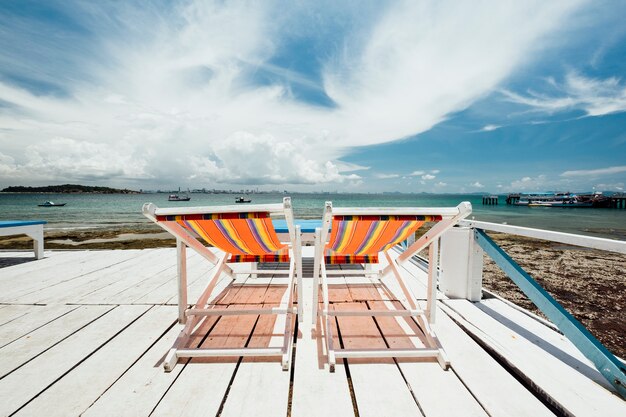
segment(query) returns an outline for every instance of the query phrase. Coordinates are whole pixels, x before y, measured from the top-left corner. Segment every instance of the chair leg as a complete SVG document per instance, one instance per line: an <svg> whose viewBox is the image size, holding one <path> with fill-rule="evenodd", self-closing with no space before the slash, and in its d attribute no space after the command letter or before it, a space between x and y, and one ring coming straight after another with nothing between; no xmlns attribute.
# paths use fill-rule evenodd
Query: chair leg
<svg viewBox="0 0 626 417"><path fill-rule="evenodd" d="M175 367L178 361L178 358L176 354L176 348L171 348L168 352L164 360L163 364L165 372L171 372Z"/></svg>
<svg viewBox="0 0 626 417"><path fill-rule="evenodd" d="M303 308L304 304L303 297L303 283L302 254L301 235L300 226L296 226L296 233L294 253L296 254L296 265L297 287L297 301L298 321L301 322L303 321Z"/></svg>
<svg viewBox="0 0 626 417"><path fill-rule="evenodd" d="M335 368L336 360L332 334L331 317L328 313L329 307L329 297L325 264L322 259L320 263L320 271L322 290L323 303L322 318L325 328L325 335L329 368L330 372L334 372Z"/></svg>
<svg viewBox="0 0 626 417"><path fill-rule="evenodd" d="M177 267L178 289L178 320L180 324L186 324L186 317L185 312L188 307L187 298L187 289L186 246L183 240L177 239Z"/></svg>
<svg viewBox="0 0 626 417"><path fill-rule="evenodd" d="M286 313L285 323L286 322L284 333L283 350L282 354L281 363L283 371L288 371L290 366L291 359L293 350L293 339L294 335L292 331L293 326L292 323L293 312Z"/></svg>
<svg viewBox="0 0 626 417"><path fill-rule="evenodd" d="M316 227L315 238L315 252L314 259L313 280L312 313L312 324L315 325L318 319L319 291L320 279L321 247L321 229Z"/></svg>
<svg viewBox="0 0 626 417"><path fill-rule="evenodd" d="M293 347L293 336L294 338L293 330L294 326L292 323L294 312L294 295L296 276L297 261L292 258L290 265L290 280L285 295L284 294L283 299L287 298L286 303L281 300L281 308L285 308L287 312L285 315L285 323L283 341L283 345L281 349L281 363L283 371L289 370ZM296 290L301 291L301 287Z"/></svg>
<svg viewBox="0 0 626 417"><path fill-rule="evenodd" d="M336 360L333 342L332 329L330 322L331 318L328 314L325 317L325 336L326 340L329 370L333 374L335 371Z"/></svg>

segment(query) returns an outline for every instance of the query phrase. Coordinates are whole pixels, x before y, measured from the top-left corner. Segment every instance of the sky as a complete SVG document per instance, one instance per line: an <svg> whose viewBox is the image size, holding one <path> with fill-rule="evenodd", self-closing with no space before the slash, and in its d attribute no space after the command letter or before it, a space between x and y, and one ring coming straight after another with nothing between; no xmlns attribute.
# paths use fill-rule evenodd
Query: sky
<svg viewBox="0 0 626 417"><path fill-rule="evenodd" d="M195 188L369 192L501 193L557 190L579 192L603 190L623 191L626 181L626 2L622 1L376 1L171 1L5 0L0 3L0 186L74 183L143 189Z"/></svg>

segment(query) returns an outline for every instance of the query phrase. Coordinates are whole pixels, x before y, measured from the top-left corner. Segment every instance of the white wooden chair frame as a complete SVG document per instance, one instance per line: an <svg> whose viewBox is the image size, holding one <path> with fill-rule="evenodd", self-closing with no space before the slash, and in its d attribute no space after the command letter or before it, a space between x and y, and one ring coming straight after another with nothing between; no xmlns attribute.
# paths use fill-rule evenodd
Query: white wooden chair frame
<svg viewBox="0 0 626 417"><path fill-rule="evenodd" d="M313 310L312 314L314 326L321 315L328 356L328 364L333 373L337 358L427 357L435 358L444 370L448 369L449 361L431 325L435 323L438 259L438 241L440 236L470 214L472 209L470 202L464 202L453 208L333 208L331 202L326 202L322 226L316 230L315 256L314 261ZM394 260L387 252L383 253L389 264L379 272L373 272L368 268L361 270L326 271L324 254L329 235L329 230L333 215L442 215L442 220L438 222L426 233L413 243ZM337 316L379 316L412 317L425 335L426 348L404 349L338 349L333 344L331 318ZM391 273L397 281L405 298L396 297L405 309L387 310L329 310L328 275L356 275L374 277L379 280ZM420 251L430 245L427 296L427 309L422 310L409 286L399 271L399 267ZM318 314L318 300L320 283L321 283L323 303L322 310Z"/></svg>
<svg viewBox="0 0 626 417"><path fill-rule="evenodd" d="M42 259L44 256L44 240L43 223L38 224L18 224L14 226L0 227L0 236L8 236L24 234L33 239L33 248L35 259Z"/></svg>
<svg viewBox="0 0 626 417"><path fill-rule="evenodd" d="M163 364L166 372L172 371L181 357L267 356L280 356L283 370L288 370L292 356L293 338L293 315L297 313L301 321L302 316L302 265L300 227L294 225L291 198L285 197L282 204L234 206L187 207L175 208L159 208L150 202L143 205L143 214L176 237L177 241L178 291L178 322L185 325L180 334L166 356ZM252 263L255 269L235 271L227 264L228 254L216 255L187 230L178 224L166 224L156 221L157 215L181 215L211 213L237 213L240 212L268 212L272 215L284 215L288 228L290 241L286 242L290 249L290 264L288 272L283 271L256 269L256 263ZM253 348L183 348L196 327L207 316L244 315L259 315L262 314L285 315L284 339L281 347ZM255 309L212 308L208 303L214 289L222 274L226 274L234 281L237 275L250 275L253 279L260 275L288 275L287 297L283 299L278 307ZM211 272L207 286L193 307L188 309L187 291L186 250L189 246L215 266ZM297 276L297 308L293 305L294 284Z"/></svg>

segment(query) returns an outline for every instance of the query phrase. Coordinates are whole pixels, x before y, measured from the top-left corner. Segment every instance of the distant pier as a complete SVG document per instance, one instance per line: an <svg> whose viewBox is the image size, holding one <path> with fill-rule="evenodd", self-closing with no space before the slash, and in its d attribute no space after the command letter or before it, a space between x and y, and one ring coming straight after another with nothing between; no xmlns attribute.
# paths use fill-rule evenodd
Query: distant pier
<svg viewBox="0 0 626 417"><path fill-rule="evenodd" d="M509 194L506 199L506 204L509 205L519 202L520 198L520 194L519 193L515 193L513 194Z"/></svg>
<svg viewBox="0 0 626 417"><path fill-rule="evenodd" d="M626 194L621 193L623 194L615 195L611 196L610 201L610 207L613 208L617 208L622 209L626 208Z"/></svg>
<svg viewBox="0 0 626 417"><path fill-rule="evenodd" d="M498 196L496 195L486 195L488 196L483 196L482 200L482 204L485 205L498 205ZM508 204L508 199L507 202Z"/></svg>

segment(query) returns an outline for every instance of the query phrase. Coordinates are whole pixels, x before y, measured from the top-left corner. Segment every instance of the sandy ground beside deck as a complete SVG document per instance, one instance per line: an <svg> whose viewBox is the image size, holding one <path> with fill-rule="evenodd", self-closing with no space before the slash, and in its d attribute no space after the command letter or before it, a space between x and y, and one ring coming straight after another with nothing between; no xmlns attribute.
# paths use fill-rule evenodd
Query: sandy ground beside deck
<svg viewBox="0 0 626 417"><path fill-rule="evenodd" d="M532 239L493 233L492 238L555 298L613 352L622 358L626 356L626 255L592 250ZM139 226L101 229L51 230L45 232L45 249L137 249L175 246L175 240L156 226L148 224ZM538 312L534 306L490 259L485 255L484 287L513 302L534 312ZM25 237L0 237L0 249L24 249L32 247L31 241Z"/></svg>

